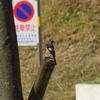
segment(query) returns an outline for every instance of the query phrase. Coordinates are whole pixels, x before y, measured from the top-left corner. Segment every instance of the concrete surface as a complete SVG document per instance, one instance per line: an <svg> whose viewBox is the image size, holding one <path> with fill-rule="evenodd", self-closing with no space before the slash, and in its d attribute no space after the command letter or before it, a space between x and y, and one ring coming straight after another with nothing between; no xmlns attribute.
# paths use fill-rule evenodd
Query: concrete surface
<svg viewBox="0 0 100 100"><path fill-rule="evenodd" d="M100 84L76 84L75 89L76 87L76 100L100 100Z"/></svg>

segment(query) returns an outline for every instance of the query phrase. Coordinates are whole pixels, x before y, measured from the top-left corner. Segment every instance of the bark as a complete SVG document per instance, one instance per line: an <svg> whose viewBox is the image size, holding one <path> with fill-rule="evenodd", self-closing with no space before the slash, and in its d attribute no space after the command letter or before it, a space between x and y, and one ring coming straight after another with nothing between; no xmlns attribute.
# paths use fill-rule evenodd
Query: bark
<svg viewBox="0 0 100 100"><path fill-rule="evenodd" d="M20 74L19 59L18 52L17 41L16 36L14 24L12 8L12 1L10 0L0 0L0 100L23 100L22 93L21 81L20 76Z"/></svg>

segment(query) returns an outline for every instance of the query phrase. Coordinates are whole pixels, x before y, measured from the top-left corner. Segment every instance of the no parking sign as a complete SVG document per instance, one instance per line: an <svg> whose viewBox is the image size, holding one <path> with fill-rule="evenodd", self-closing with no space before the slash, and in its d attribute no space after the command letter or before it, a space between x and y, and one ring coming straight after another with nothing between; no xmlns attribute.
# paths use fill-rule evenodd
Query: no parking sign
<svg viewBox="0 0 100 100"><path fill-rule="evenodd" d="M34 11L35 13L34 9L35 10L33 5L32 7L32 4L28 2L24 1L20 1L22 2L19 2L15 5L14 10L14 15L16 19L22 22L26 22L30 20L34 17Z"/></svg>
<svg viewBox="0 0 100 100"><path fill-rule="evenodd" d="M38 20L38 1L36 0L13 0L13 10L15 25L15 27L17 35L18 46L24 46L37 45L35 44L39 43L38 35L39 35Z"/></svg>

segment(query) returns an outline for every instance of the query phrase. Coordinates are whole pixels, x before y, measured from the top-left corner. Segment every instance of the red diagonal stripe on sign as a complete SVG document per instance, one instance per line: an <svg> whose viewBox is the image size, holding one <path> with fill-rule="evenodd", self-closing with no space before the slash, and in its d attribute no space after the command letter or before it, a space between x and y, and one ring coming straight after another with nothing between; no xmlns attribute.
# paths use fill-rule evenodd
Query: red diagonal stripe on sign
<svg viewBox="0 0 100 100"><path fill-rule="evenodd" d="M21 10L19 11L21 11L28 17L30 17L30 14L26 11L20 6L17 8Z"/></svg>

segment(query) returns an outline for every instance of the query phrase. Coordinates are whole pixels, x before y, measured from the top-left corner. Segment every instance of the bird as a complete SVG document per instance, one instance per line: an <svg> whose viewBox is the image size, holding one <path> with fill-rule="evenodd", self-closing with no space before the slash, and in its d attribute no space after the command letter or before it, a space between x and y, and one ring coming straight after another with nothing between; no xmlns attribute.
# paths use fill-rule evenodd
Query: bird
<svg viewBox="0 0 100 100"><path fill-rule="evenodd" d="M52 40L48 40L50 41L46 44L46 48L47 50L50 54L54 61L55 65L57 65L55 55L54 44L53 46L54 41Z"/></svg>

